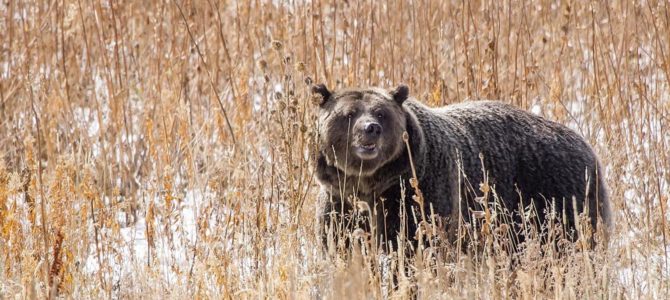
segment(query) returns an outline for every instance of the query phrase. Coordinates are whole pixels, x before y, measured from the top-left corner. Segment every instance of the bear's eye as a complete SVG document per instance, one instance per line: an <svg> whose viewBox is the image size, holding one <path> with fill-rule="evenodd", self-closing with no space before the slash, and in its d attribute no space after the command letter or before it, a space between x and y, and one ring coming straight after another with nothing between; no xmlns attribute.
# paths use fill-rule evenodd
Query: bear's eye
<svg viewBox="0 0 670 300"><path fill-rule="evenodd" d="M378 112L377 114L377 118L379 119L383 119L384 118L384 114L382 112Z"/></svg>

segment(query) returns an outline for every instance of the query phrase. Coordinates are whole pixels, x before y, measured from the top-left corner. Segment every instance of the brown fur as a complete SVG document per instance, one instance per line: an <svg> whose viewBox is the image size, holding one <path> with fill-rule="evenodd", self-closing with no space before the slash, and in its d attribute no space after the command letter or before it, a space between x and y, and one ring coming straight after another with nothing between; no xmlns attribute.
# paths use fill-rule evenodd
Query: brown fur
<svg viewBox="0 0 670 300"><path fill-rule="evenodd" d="M417 177L426 202L426 207L432 207L437 214L448 219L445 225L448 232L452 232L458 219L470 222L471 212L502 205L513 217L514 223L519 224L525 211L532 205L538 213L538 224L543 224L547 212L553 209L559 217L565 212L566 230L575 231L576 215L587 211L593 228L599 219L610 225L609 200L598 161L590 146L575 132L560 124L546 120L506 104L494 101L480 101L463 103L440 108L430 108L412 99L408 100L408 90L405 85L391 91L376 88L350 89L331 92L324 86L315 86L314 91L323 97L319 113L319 150L315 158L316 176L321 187L319 198L321 233L324 237L336 225L346 224L347 229L362 227L369 230L377 226L379 238L393 241L401 227L399 213L404 210L411 217L413 189L409 188L408 179L413 176L407 151L402 138L403 132L407 132ZM484 196L478 186L486 180L502 203L493 203L493 199L476 200ZM370 209L366 215L357 214L353 208L362 204ZM415 224L408 222L408 239L414 235Z"/></svg>

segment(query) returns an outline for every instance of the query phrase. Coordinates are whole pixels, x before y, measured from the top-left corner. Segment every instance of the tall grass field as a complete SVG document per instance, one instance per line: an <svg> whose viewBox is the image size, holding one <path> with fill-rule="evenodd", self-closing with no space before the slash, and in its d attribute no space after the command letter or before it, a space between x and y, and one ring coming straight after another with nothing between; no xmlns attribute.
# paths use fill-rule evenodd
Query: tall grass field
<svg viewBox="0 0 670 300"><path fill-rule="evenodd" d="M205 0L119 1L100 0L0 1L0 299L98 299L669 299L670 291L670 1L498 1L414 0L410 1L268 0L234 1ZM582 135L599 155L612 205L613 223L608 236L593 247L558 239L549 243L530 237L518 253L500 250L491 234L480 234L481 252L441 247L415 249L410 253L381 251L361 238L347 249L324 247L316 229L318 186L311 163L315 141L317 104L309 88L319 82L334 88L365 86L393 87L405 82L415 98L433 107L482 99L498 99L565 125ZM560 245L563 253L552 253L549 246Z"/></svg>

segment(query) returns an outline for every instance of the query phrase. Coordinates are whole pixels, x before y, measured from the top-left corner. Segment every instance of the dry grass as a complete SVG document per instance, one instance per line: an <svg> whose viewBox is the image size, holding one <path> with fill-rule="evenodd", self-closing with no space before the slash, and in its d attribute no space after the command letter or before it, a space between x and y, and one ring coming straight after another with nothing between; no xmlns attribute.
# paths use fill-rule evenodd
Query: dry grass
<svg viewBox="0 0 670 300"><path fill-rule="evenodd" d="M390 1L386 4L369 1L290 1L173 1L3 1L0 5L0 250L0 298L30 297L217 298L408 297L411 290L419 291L419 298L592 298L661 299L670 296L668 256L670 173L670 7L667 1L574 1L525 3L516 1ZM433 106L480 98L502 99L575 128L589 140L603 161L616 218L609 248L583 251L574 248L566 258L539 257L539 244L530 243L516 272L510 272L503 253L459 254L457 261L423 257L407 261L381 256L367 248L355 248L349 262L322 254L314 229L316 184L309 166L309 146L313 136L315 106L311 102L307 83L319 81L334 86L394 85L405 81L416 97ZM397 288L390 288L392 273L399 277ZM406 264L414 271L411 278L403 278Z"/></svg>

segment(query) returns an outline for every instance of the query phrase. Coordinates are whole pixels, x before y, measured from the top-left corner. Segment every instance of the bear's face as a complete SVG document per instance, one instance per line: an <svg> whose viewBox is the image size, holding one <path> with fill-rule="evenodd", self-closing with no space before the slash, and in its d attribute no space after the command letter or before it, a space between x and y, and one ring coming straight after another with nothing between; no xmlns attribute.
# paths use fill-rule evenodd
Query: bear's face
<svg viewBox="0 0 670 300"><path fill-rule="evenodd" d="M382 166L396 158L401 154L404 146L402 135L406 128L406 114L401 104L408 98L408 88L403 85L392 91L374 88L362 89L351 89L336 91L332 93L323 85L318 85L312 89L322 97L318 115L319 147L320 152L325 156L328 163L349 174L353 175L368 176L373 174Z"/></svg>

